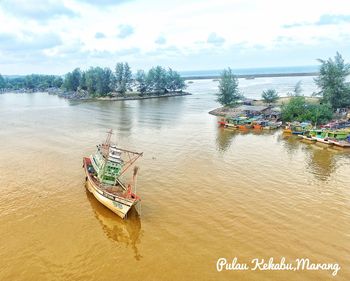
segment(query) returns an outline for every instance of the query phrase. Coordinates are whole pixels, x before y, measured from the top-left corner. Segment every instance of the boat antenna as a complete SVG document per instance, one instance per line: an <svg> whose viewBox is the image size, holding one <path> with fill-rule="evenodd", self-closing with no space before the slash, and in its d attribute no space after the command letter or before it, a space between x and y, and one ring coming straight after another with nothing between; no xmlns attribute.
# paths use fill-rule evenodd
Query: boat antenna
<svg viewBox="0 0 350 281"><path fill-rule="evenodd" d="M137 166L135 166L133 170L133 180L134 192L136 195L136 178L139 167Z"/></svg>

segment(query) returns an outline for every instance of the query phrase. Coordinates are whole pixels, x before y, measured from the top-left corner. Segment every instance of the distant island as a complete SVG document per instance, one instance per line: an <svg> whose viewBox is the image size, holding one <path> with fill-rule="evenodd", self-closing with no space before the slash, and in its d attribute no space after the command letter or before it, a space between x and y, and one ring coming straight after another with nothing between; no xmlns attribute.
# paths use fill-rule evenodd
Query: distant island
<svg viewBox="0 0 350 281"><path fill-rule="evenodd" d="M170 68L166 69L160 66L152 67L147 73L143 70L138 70L135 75L132 75L131 69L128 63L117 63L114 72L109 68L91 67L87 70L83 71L77 68L63 76L31 74L31 75L11 77L4 77L0 75L0 92L13 92L17 93L38 92L45 92L69 99L80 100L94 100L98 99L109 100L132 100L190 95L191 94L183 91L186 87L184 80L179 73Z"/></svg>
<svg viewBox="0 0 350 281"><path fill-rule="evenodd" d="M320 73L316 72L291 72L289 73L267 73L247 74L239 74L234 76L237 78L253 79L257 78L276 77L287 77L316 76ZM183 78L186 80L190 80L219 79L221 78L221 75L190 75L192 76L187 76Z"/></svg>

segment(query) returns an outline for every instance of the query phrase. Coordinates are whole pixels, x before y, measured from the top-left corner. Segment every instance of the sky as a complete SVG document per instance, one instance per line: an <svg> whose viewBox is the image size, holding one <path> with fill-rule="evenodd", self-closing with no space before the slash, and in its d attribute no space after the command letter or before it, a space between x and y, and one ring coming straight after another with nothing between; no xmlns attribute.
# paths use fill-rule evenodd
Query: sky
<svg viewBox="0 0 350 281"><path fill-rule="evenodd" d="M117 62L128 62L133 70L142 69L146 70L155 65L172 68L179 71L233 68L249 68L318 65L317 58L326 59L335 55L337 51L341 53L346 61L350 61L350 0L180 0L165 1L149 0L99 0L0 0L0 73L7 75L36 73L51 74L63 74L76 68L86 69L92 66L97 66L114 68Z"/></svg>

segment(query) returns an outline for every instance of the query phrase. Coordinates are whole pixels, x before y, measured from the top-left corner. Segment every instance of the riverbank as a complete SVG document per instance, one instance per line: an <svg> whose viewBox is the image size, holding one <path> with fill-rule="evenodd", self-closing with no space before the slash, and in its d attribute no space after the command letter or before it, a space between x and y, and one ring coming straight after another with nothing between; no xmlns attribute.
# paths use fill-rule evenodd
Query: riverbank
<svg viewBox="0 0 350 281"><path fill-rule="evenodd" d="M51 88L47 89L44 89L36 91L29 89L8 90L0 93L4 93L23 94L41 92L46 92L51 95L56 95L63 98L70 100L91 101L102 100L113 101L134 100L138 100L160 98L172 97L183 96L187 96L192 94L184 91L177 91L165 93L157 94L159 93L145 93L141 95L139 92L127 92L123 96L118 93L111 93L107 96L102 97L96 96L92 96L86 91L82 90L74 92L75 91L65 91L61 89L55 88Z"/></svg>
<svg viewBox="0 0 350 281"><path fill-rule="evenodd" d="M58 91L50 92L47 93L51 94L55 94L61 97L71 100L91 101L102 100L113 101L134 100L138 100L158 98L168 97L183 96L191 95L190 93L182 91L177 91L165 93L144 93L142 94L138 92L127 92L123 95L114 92L109 94L106 96L95 96L88 93L87 91L81 90L74 92L65 92L58 88Z"/></svg>
<svg viewBox="0 0 350 281"><path fill-rule="evenodd" d="M84 100L90 101L89 100L93 101L94 100L116 101L133 100L141 100L148 99L161 98L172 97L185 96L192 95L192 94L187 92L181 91L183 92L174 92L163 94L147 94L140 96L139 94L135 95L130 95L126 94L126 96L120 96L104 97L90 98Z"/></svg>
<svg viewBox="0 0 350 281"><path fill-rule="evenodd" d="M216 116L223 117L228 116L232 117L238 114L238 110L237 112L238 107L220 107L207 112L210 114ZM250 105L246 105L246 107L250 107L251 106L254 111L261 111L269 107L269 105L263 102L265 101L262 100L251 100ZM291 97L280 97L275 103L271 105L271 108L277 108L283 105L288 103ZM306 101L310 103L319 103L319 98L317 97L305 97Z"/></svg>

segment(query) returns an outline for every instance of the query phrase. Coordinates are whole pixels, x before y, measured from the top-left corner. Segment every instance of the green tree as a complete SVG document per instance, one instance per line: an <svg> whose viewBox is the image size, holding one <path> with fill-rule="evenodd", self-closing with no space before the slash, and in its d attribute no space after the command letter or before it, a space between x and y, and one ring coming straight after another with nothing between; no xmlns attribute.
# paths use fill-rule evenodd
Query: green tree
<svg viewBox="0 0 350 281"><path fill-rule="evenodd" d="M321 64L319 72L319 76L315 80L316 84L321 90L318 94L322 97L322 102L330 104L333 109L335 109L350 106L350 87L346 82L346 78L350 73L350 64L344 62L344 60L338 52L334 58L334 61L331 57L327 61L319 59L319 61Z"/></svg>
<svg viewBox="0 0 350 281"><path fill-rule="evenodd" d="M119 92L125 92L125 90L123 88L123 82L124 68L124 64L122 63L117 63L115 69L115 83L116 91Z"/></svg>
<svg viewBox="0 0 350 281"><path fill-rule="evenodd" d="M238 80L232 72L232 71L229 67L226 71L226 68L221 74L221 76L219 82L219 93L216 95L218 96L217 100L221 105L226 106L232 106L236 104L243 97L239 91L238 86Z"/></svg>
<svg viewBox="0 0 350 281"><path fill-rule="evenodd" d="M95 69L92 67L91 67L86 71L85 72L85 85L86 89L90 94L94 94L96 91L97 81L97 77Z"/></svg>
<svg viewBox="0 0 350 281"><path fill-rule="evenodd" d="M299 81L295 84L294 89L294 95L297 96L301 95L302 89L302 81Z"/></svg>
<svg viewBox="0 0 350 281"><path fill-rule="evenodd" d="M146 75L144 71L142 70L138 70L135 77L137 91L141 93L142 96L146 91L147 93L148 87L146 79Z"/></svg>
<svg viewBox="0 0 350 281"><path fill-rule="evenodd" d="M35 84L37 84L37 82L35 78L36 78L34 74L30 75L25 76L25 88L30 89L34 89Z"/></svg>
<svg viewBox="0 0 350 281"><path fill-rule="evenodd" d="M150 90L150 91L155 92L159 94L161 94L167 91L166 87L167 85L167 73L165 69L160 66L155 66L157 67L153 67L148 71L147 78L147 84Z"/></svg>
<svg viewBox="0 0 350 281"><path fill-rule="evenodd" d="M132 74L131 69L128 63L117 63L115 69L115 85L116 91L120 93L125 94L126 91L131 90L132 78Z"/></svg>
<svg viewBox="0 0 350 281"><path fill-rule="evenodd" d="M101 70L103 71L99 71L99 81L100 81L98 90L97 90L100 95L104 96L111 92L112 91L111 87L113 79L113 73L109 68L105 68Z"/></svg>
<svg viewBox="0 0 350 281"><path fill-rule="evenodd" d="M310 121L316 126L320 124L324 124L325 123L333 118L333 111L330 105L328 104L306 104L306 111L302 118L304 122L305 121Z"/></svg>
<svg viewBox="0 0 350 281"><path fill-rule="evenodd" d="M73 70L72 75L72 90L75 91L77 90L80 84L81 74L81 70L78 68L77 68Z"/></svg>
<svg viewBox="0 0 350 281"><path fill-rule="evenodd" d="M83 71L81 77L80 81L79 88L83 90L87 90L86 77L86 71Z"/></svg>
<svg viewBox="0 0 350 281"><path fill-rule="evenodd" d="M166 88L170 91L183 90L186 86L186 85L183 78L182 78L178 72L174 71L170 68L169 68L166 75Z"/></svg>
<svg viewBox="0 0 350 281"><path fill-rule="evenodd" d="M263 99L265 103L269 104L274 103L278 100L279 96L277 92L275 91L277 90L271 89L267 89L269 90L263 91L262 96Z"/></svg>
<svg viewBox="0 0 350 281"><path fill-rule="evenodd" d="M89 94L96 96L105 96L111 92L112 91L111 86L111 82L113 75L112 71L108 68L101 69L103 68L100 67L90 67L89 70L85 71L81 77L85 77L81 80L85 80L84 84L84 88L89 92Z"/></svg>
<svg viewBox="0 0 350 281"><path fill-rule="evenodd" d="M306 101L304 96L295 96L291 97L288 103L282 105L281 116L284 122L285 121L289 122L296 121L300 121L298 122L305 121L302 118L306 112Z"/></svg>
<svg viewBox="0 0 350 281"><path fill-rule="evenodd" d="M82 74L79 68L77 68L73 70L73 72L66 73L63 84L63 88L70 91L77 91L78 87L79 87Z"/></svg>
<svg viewBox="0 0 350 281"><path fill-rule="evenodd" d="M293 96L287 104L282 105L282 110L281 112L282 120L288 122L297 121L302 122L307 121L311 121L315 125L323 123L332 119L333 115L332 108L327 104L313 104L307 102L304 96Z"/></svg>
<svg viewBox="0 0 350 281"><path fill-rule="evenodd" d="M6 82L3 76L0 74L0 90L3 90L6 86Z"/></svg>
<svg viewBox="0 0 350 281"><path fill-rule="evenodd" d="M131 69L128 63L124 63L124 75L123 79L124 83L124 86L127 91L131 91L132 89L131 84L132 86L132 74Z"/></svg>

